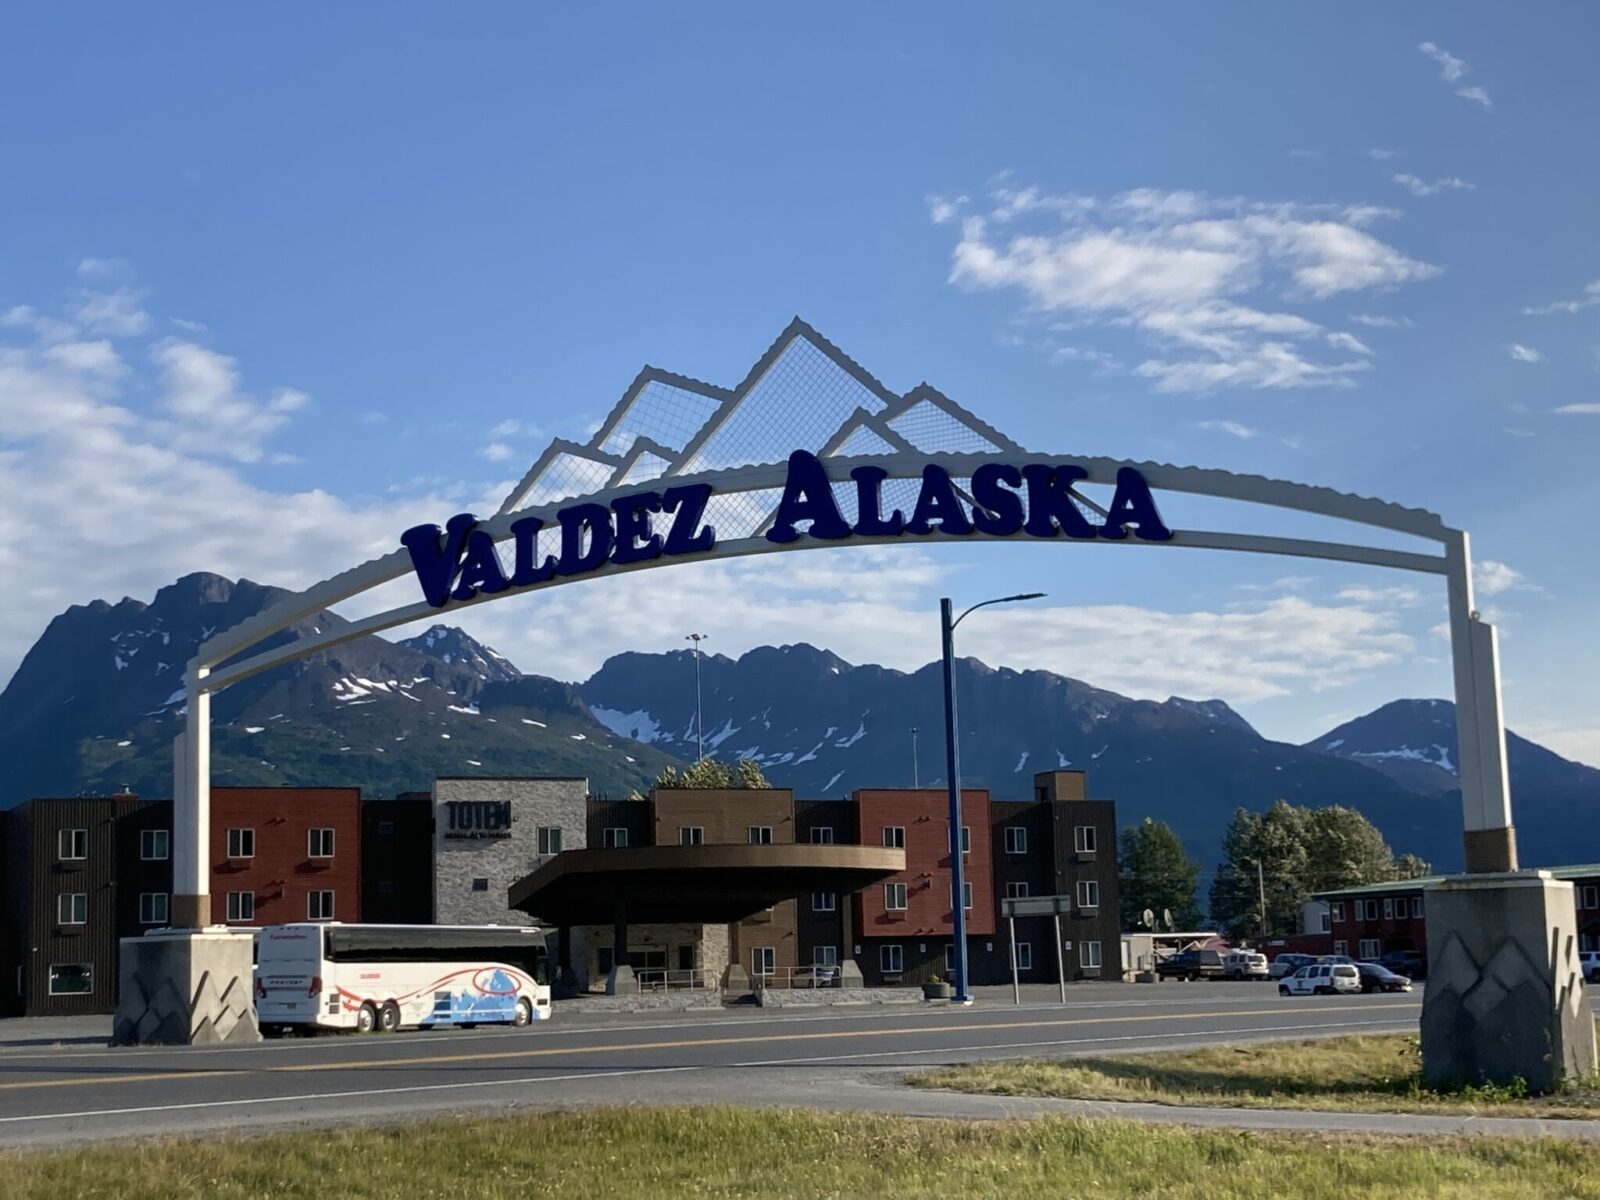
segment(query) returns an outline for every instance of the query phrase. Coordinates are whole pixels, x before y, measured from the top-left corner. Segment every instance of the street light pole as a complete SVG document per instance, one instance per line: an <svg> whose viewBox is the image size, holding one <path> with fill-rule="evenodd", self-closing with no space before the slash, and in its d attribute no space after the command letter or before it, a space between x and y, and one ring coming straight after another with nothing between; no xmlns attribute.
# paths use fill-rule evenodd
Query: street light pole
<svg viewBox="0 0 1600 1200"><path fill-rule="evenodd" d="M697 761L704 761L704 738L701 683L700 642L707 639L709 635L698 633L692 633L685 638L692 641L695 670L696 692L696 724L698 751Z"/></svg>
<svg viewBox="0 0 1600 1200"><path fill-rule="evenodd" d="M952 619L952 604L950 598L943 598L940 603L945 705L948 796L949 807L954 966L954 1003L970 1004L972 999L969 990L965 906L965 874L962 853L962 809L960 779L956 691L954 677L954 631L961 621L977 609L991 605L1041 598L1045 593L1029 593L998 598L978 603Z"/></svg>
<svg viewBox="0 0 1600 1200"><path fill-rule="evenodd" d="M910 728L913 752L913 788L916 789L920 787L919 779L918 728L914 726Z"/></svg>

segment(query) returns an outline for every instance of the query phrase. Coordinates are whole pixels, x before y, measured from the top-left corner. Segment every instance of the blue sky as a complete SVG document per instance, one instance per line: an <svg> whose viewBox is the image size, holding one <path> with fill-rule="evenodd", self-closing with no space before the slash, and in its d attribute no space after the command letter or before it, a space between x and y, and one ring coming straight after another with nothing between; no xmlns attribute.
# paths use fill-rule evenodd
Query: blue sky
<svg viewBox="0 0 1600 1200"><path fill-rule="evenodd" d="M552 436L583 437L645 362L731 385L798 312L896 391L927 380L1030 448L1200 464L1304 480L1432 509L1473 532L1481 603L1501 625L1509 722L1569 755L1600 763L1596 450L1600 450L1600 232L1595 225L1600 97L1591 62L1600 16L1578 5L1529 10L1466 4L1281 11L1249 6L1009 6L1000 20L958 6L664 6L576 16L550 7L289 6L260 11L176 3L13 12L0 53L0 346L0 509L13 533L0 550L11 583L0 605L0 679L67 603L150 593L183 570L206 569L299 587L393 544L405 525L497 500ZM937 653L933 602L1023 585L1051 593L1033 613L993 613L965 628L963 649L1012 666L1040 665L1139 695L1223 695L1270 735L1299 741L1393 696L1449 694L1441 586L1381 572L1214 554L992 547L835 553L648 573L637 586L589 584L481 609L465 623L527 670L580 678L613 651L676 647L692 622L729 653L766 640L813 640L855 660L913 666Z"/></svg>

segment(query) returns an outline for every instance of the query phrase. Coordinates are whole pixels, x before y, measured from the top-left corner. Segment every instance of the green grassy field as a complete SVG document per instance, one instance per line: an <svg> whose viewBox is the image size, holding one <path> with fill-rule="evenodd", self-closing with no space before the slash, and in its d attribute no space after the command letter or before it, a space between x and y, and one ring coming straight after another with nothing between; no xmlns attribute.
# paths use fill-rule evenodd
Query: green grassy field
<svg viewBox="0 0 1600 1200"><path fill-rule="evenodd" d="M1432 1093L1422 1085L1417 1038L1411 1034L1233 1045L1112 1057L981 1063L923 1071L908 1078L912 1085L986 1094L1151 1102L1179 1105L1481 1115L1600 1118L1600 1088L1576 1087L1549 1096L1529 1097L1507 1087Z"/></svg>
<svg viewBox="0 0 1600 1200"><path fill-rule="evenodd" d="M638 1108L541 1114L364 1129L315 1130L251 1139L172 1141L0 1156L0 1196L13 1200L103 1197L119 1200L230 1200L307 1197L499 1200L514 1197L752 1196L774 1198L958 1196L964 1198L1093 1197L1360 1200L1365 1197L1600 1198L1600 1149L1552 1141L1295 1137L1051 1119L1023 1122L956 1122L841 1114L720 1108Z"/></svg>

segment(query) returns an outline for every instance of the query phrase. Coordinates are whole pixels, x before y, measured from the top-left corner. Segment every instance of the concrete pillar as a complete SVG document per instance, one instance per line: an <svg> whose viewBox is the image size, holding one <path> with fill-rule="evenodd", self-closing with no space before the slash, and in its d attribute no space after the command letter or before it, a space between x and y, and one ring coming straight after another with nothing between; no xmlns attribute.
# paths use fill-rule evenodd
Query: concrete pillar
<svg viewBox="0 0 1600 1200"><path fill-rule="evenodd" d="M1595 1028L1578 955L1573 885L1541 870L1515 873L1463 875L1447 879L1426 890L1428 976L1421 1021L1422 1072L1429 1085L1509 1084L1520 1077L1536 1093L1548 1092L1564 1081L1591 1077L1596 1068Z"/></svg>
<svg viewBox="0 0 1600 1200"><path fill-rule="evenodd" d="M628 959L628 935L626 902L618 897L614 902L613 933L613 965L607 979L606 995L637 994L638 985Z"/></svg>
<svg viewBox="0 0 1600 1200"><path fill-rule="evenodd" d="M249 931L221 929L170 929L121 940L118 1005L113 1026L113 1044L209 1045L247 1043L261 1040L252 995L253 934Z"/></svg>
<svg viewBox="0 0 1600 1200"><path fill-rule="evenodd" d="M1495 629L1480 619L1474 607L1469 540L1466 532L1454 531L1446 544L1447 578L1458 741L1458 761L1463 803L1465 868L1469 873L1516 871L1518 861L1510 798Z"/></svg>
<svg viewBox="0 0 1600 1200"><path fill-rule="evenodd" d="M209 885L210 693L202 688L209 669L199 666L186 675L187 705L185 731L174 743L174 815L172 835L173 884L170 913L173 928L199 929L211 924Z"/></svg>

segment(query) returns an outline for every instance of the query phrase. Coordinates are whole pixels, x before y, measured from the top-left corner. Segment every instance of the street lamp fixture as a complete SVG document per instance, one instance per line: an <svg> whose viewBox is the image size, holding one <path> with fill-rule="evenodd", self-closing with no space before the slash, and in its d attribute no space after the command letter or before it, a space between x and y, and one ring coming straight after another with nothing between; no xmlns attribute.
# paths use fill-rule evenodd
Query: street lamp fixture
<svg viewBox="0 0 1600 1200"><path fill-rule="evenodd" d="M693 643L696 689L696 707L697 761L704 761L704 737L701 689L700 643L710 637L701 633L691 633L685 637Z"/></svg>
<svg viewBox="0 0 1600 1200"><path fill-rule="evenodd" d="M954 630L965 618L978 609L997 604L1025 601L1044 597L1045 593L1034 592L991 599L972 606L952 620L952 600L944 598L940 600L946 727L947 774L949 792L949 807L953 927L954 975L954 1003L970 1004L965 907L965 876L962 852L962 812L957 725L957 707L954 678Z"/></svg>

